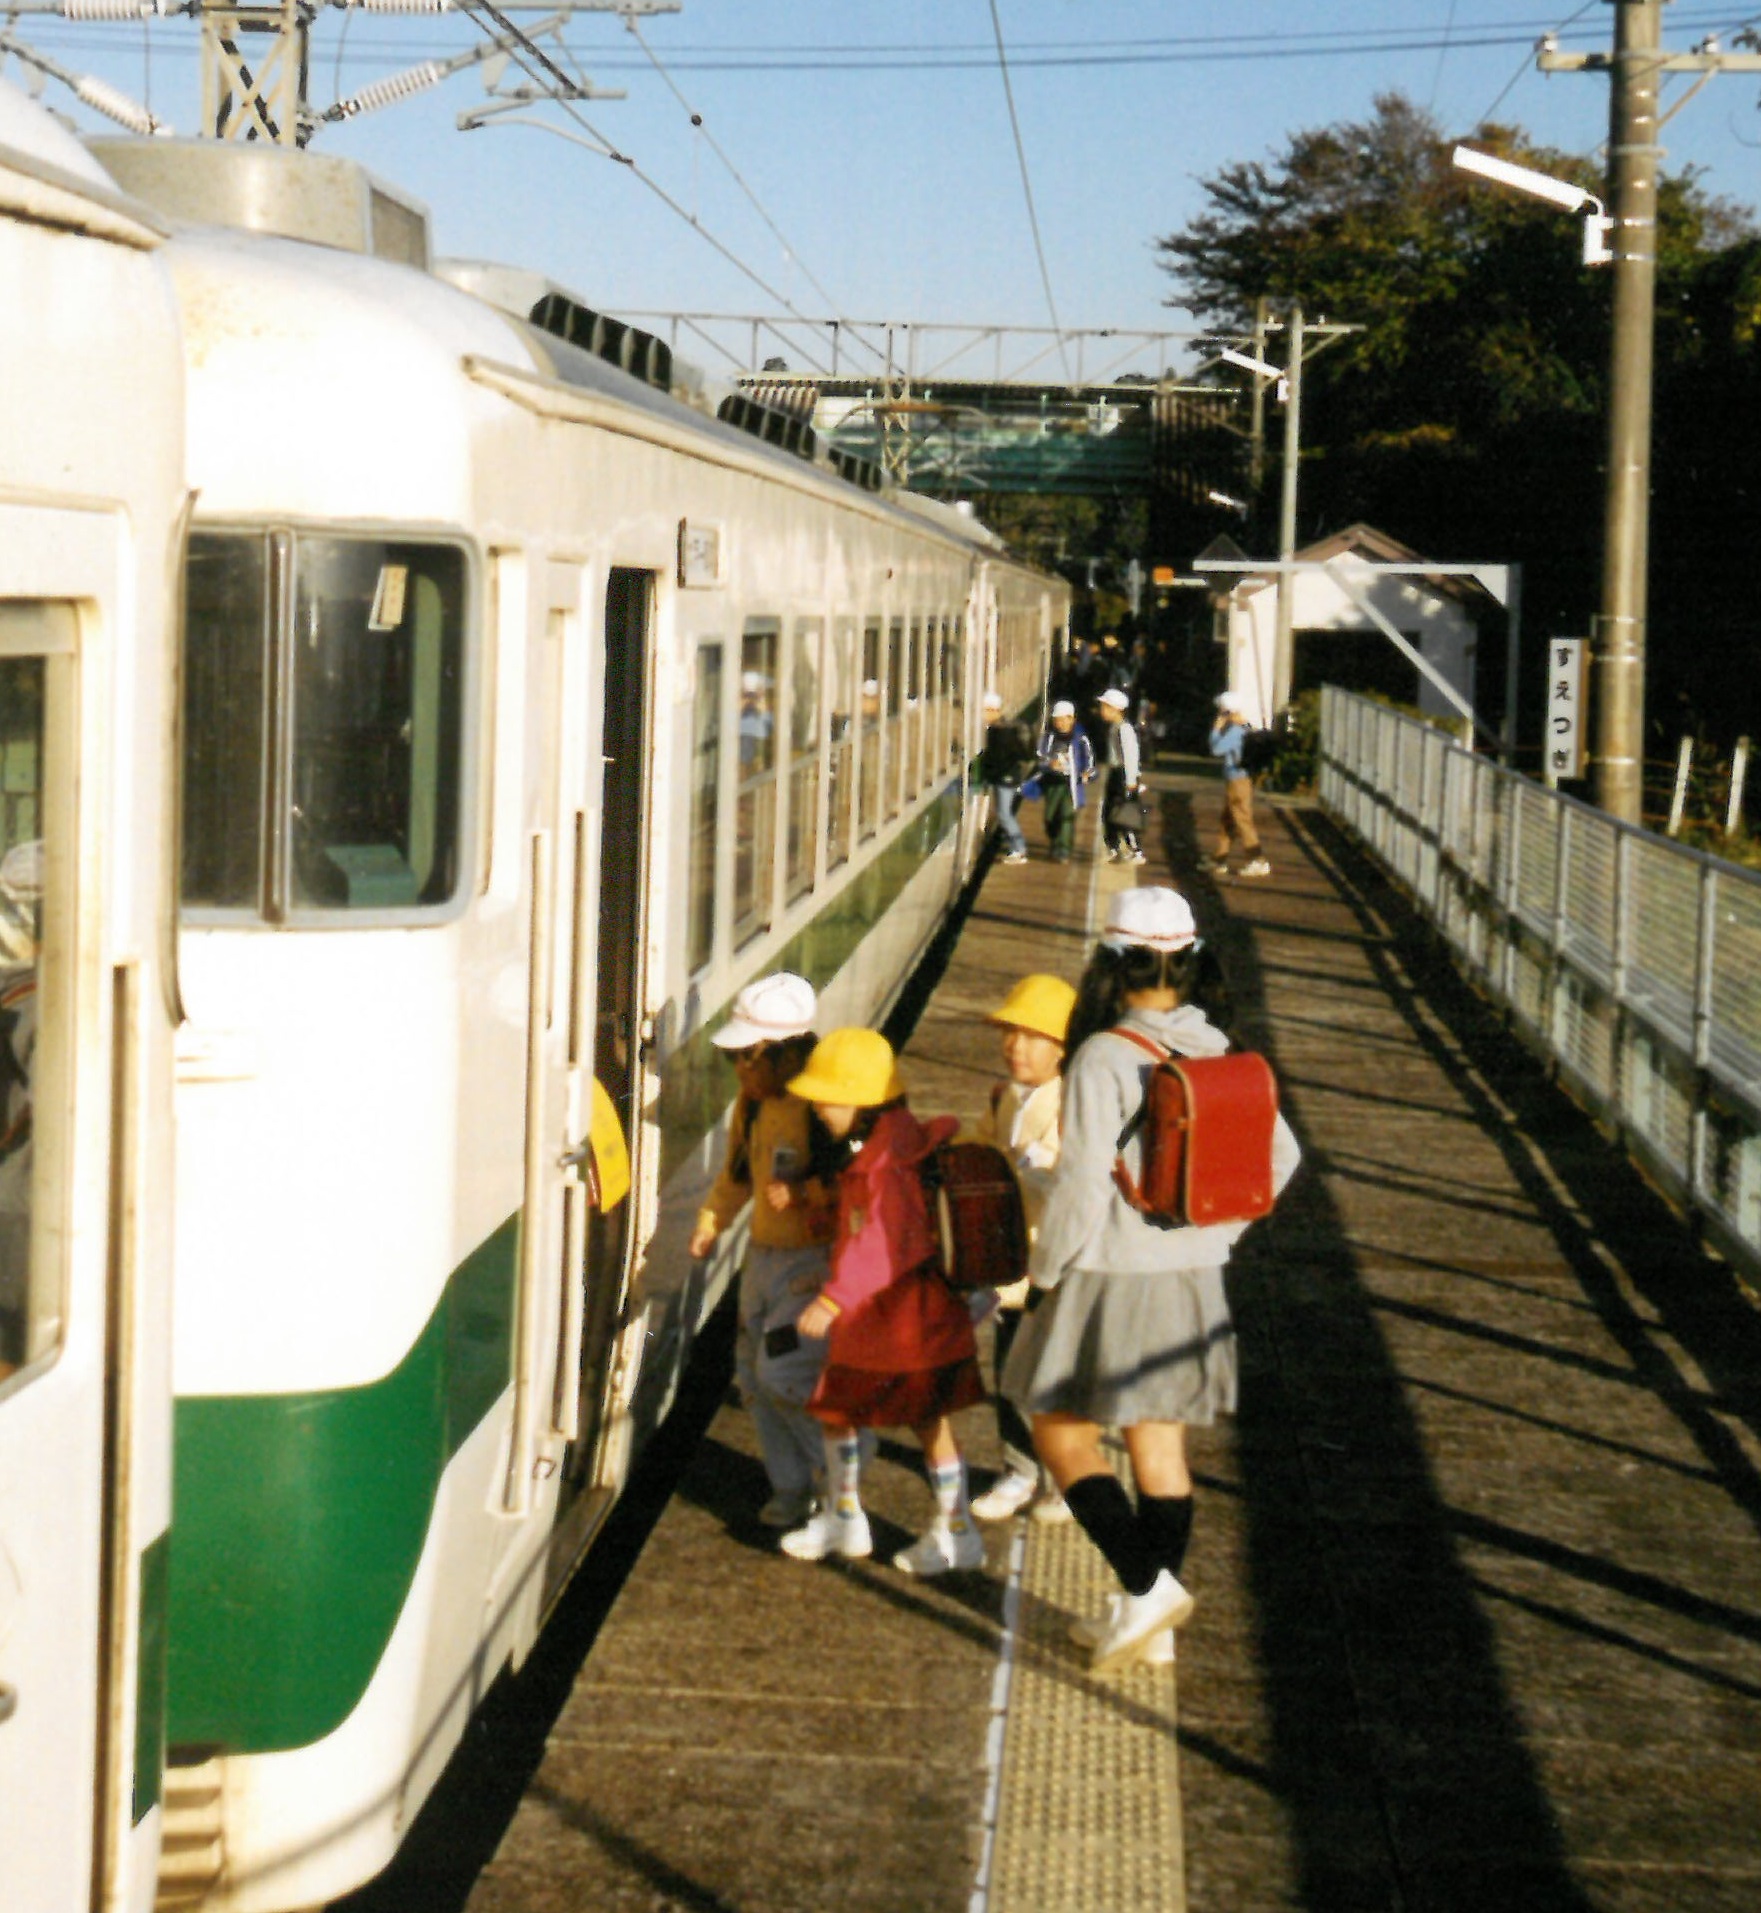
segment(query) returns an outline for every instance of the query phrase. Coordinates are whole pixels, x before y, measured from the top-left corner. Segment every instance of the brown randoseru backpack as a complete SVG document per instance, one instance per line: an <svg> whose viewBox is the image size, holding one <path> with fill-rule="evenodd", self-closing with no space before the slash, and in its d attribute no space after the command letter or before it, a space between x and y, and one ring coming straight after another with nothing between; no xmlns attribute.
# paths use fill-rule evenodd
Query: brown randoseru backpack
<svg viewBox="0 0 1761 1913"><path fill-rule="evenodd" d="M974 1140L953 1140L937 1146L923 1162L921 1172L942 1247L942 1267L949 1284L959 1290L994 1288L1014 1283L1026 1272L1028 1252L1027 1225L1019 1187L1009 1156L996 1145Z"/></svg>
<svg viewBox="0 0 1761 1913"><path fill-rule="evenodd" d="M1122 1153L1115 1156L1114 1181L1128 1202L1149 1220L1167 1225L1247 1222L1268 1214L1273 1205L1272 1144L1278 1110L1277 1082L1264 1058L1250 1051L1203 1058L1180 1057L1136 1031L1116 1026L1110 1033L1133 1043L1154 1057L1141 1109L1120 1137L1120 1151L1135 1131L1142 1146L1142 1183L1132 1178Z"/></svg>

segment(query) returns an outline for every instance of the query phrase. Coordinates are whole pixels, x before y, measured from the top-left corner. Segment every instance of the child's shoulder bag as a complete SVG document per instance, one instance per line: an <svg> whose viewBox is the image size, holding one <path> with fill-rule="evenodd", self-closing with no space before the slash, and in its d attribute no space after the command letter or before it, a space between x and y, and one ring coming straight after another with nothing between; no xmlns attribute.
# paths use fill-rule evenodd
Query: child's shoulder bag
<svg viewBox="0 0 1761 1913"><path fill-rule="evenodd" d="M1110 1032L1153 1056L1142 1105L1120 1137L1113 1180L1130 1205L1154 1224L1199 1226L1252 1221L1270 1212L1274 1201L1272 1147L1278 1112L1277 1082L1263 1056L1245 1050L1201 1059L1181 1056L1132 1029L1117 1025ZM1141 1180L1131 1176L1122 1149L1134 1133L1141 1144Z"/></svg>

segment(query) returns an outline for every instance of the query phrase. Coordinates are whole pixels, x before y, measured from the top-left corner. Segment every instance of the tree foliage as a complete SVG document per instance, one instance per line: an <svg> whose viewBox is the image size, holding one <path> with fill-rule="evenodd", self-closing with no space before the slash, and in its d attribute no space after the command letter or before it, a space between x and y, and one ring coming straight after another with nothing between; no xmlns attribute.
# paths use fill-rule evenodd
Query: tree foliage
<svg viewBox="0 0 1761 1913"><path fill-rule="evenodd" d="M1202 182L1205 206L1186 227L1155 242L1180 304L1222 335L1251 331L1259 298L1361 328L1307 366L1304 411L1303 536L1365 518L1431 555L1523 561L1532 626L1586 631L1598 597L1610 312L1608 273L1580 264L1581 220L1458 172L1441 126L1401 94L1384 94L1368 118L1296 133L1272 159L1237 161ZM1730 633L1716 647L1728 664L1752 586L1744 557L1761 478L1751 432L1734 442L1727 423L1761 381L1761 250L1747 212L1706 192L1690 171L1660 182L1652 641L1666 707L1676 695L1719 697L1740 676L1752 701L1754 671L1708 667L1699 606ZM1518 126L1485 124L1471 138L1500 156L1603 193L1600 175L1583 161L1536 144Z"/></svg>

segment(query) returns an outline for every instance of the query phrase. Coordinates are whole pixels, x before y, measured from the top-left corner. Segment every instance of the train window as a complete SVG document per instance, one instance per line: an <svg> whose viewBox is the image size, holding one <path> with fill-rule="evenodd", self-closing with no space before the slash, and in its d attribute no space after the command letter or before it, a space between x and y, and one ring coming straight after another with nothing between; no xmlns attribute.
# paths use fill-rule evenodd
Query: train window
<svg viewBox="0 0 1761 1913"><path fill-rule="evenodd" d="M260 911L278 920L291 914L416 909L448 902L458 884L466 574L465 555L454 546L278 534L199 534L191 539L186 617L183 897L188 908Z"/></svg>
<svg viewBox="0 0 1761 1913"><path fill-rule="evenodd" d="M68 1187L64 1134L71 1089L67 1067L69 894L63 845L72 802L73 659L78 615L68 602L16 601L0 602L0 1383L52 1355L62 1340L65 1221L56 1191Z"/></svg>
<svg viewBox="0 0 1761 1913"><path fill-rule="evenodd" d="M691 973L704 969L713 955L718 800L721 756L723 646L714 642L698 649L693 715L688 854L687 961Z"/></svg>
<svg viewBox="0 0 1761 1913"><path fill-rule="evenodd" d="M775 699L778 671L779 626L773 621L749 622L742 637L735 832L734 937L737 948L770 926L776 846L777 762Z"/></svg>
<svg viewBox="0 0 1761 1913"><path fill-rule="evenodd" d="M922 737L924 725L924 704L925 678L923 652L924 628L920 620L913 618L909 628L905 675L905 696L902 731L903 768L902 793L907 800L915 796L921 785Z"/></svg>
<svg viewBox="0 0 1761 1913"><path fill-rule="evenodd" d="M785 897L790 903L813 888L819 831L821 668L823 625L816 619L796 622L789 672L789 779Z"/></svg>
<svg viewBox="0 0 1761 1913"><path fill-rule="evenodd" d="M902 772L902 674L905 639L903 621L895 618L888 626L885 657L885 701L883 726L886 738L884 783L885 817L890 819L899 815Z"/></svg>
<svg viewBox="0 0 1761 1913"><path fill-rule="evenodd" d="M835 868L848 860L855 838L855 649L856 627L854 619L842 618L836 621L829 668L832 681L828 764L829 770L827 868Z"/></svg>
<svg viewBox="0 0 1761 1913"><path fill-rule="evenodd" d="M860 686L859 787L858 838L865 841L875 833L879 817L880 771L882 748L882 628L877 621L864 627L862 677Z"/></svg>
<svg viewBox="0 0 1761 1913"><path fill-rule="evenodd" d="M335 539L303 539L298 543L292 655L292 745L289 781L290 889L294 909L395 909L443 903L452 895L457 879L465 573L463 555L454 548Z"/></svg>
<svg viewBox="0 0 1761 1913"><path fill-rule="evenodd" d="M957 764L964 761L966 749L965 704L965 664L962 619L957 615L953 620L947 654L947 661L952 731L949 760Z"/></svg>
<svg viewBox="0 0 1761 1913"><path fill-rule="evenodd" d="M190 537L186 567L182 797L182 896L187 907L257 909L262 902L268 659L270 638L269 543L264 537L197 534Z"/></svg>

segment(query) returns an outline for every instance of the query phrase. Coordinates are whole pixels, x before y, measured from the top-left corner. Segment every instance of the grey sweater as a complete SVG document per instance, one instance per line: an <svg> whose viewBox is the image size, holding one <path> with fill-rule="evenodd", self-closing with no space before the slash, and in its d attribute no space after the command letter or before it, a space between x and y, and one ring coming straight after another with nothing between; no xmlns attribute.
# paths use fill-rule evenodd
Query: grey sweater
<svg viewBox="0 0 1761 1913"><path fill-rule="evenodd" d="M1149 1223L1123 1198L1112 1178L1119 1136L1141 1106L1152 1059L1134 1044L1104 1032L1084 1041L1065 1078L1060 1153L1029 1266L1036 1287L1053 1288L1068 1273L1152 1272L1221 1267L1248 1224L1166 1227ZM1221 1055L1228 1041L1194 1006L1171 1011L1129 1010L1120 1021L1180 1054L1194 1057ZM1273 1184L1280 1192L1298 1165L1301 1150L1282 1116L1278 1117L1273 1146ZM1141 1147L1135 1135L1122 1151L1133 1177L1141 1176Z"/></svg>

